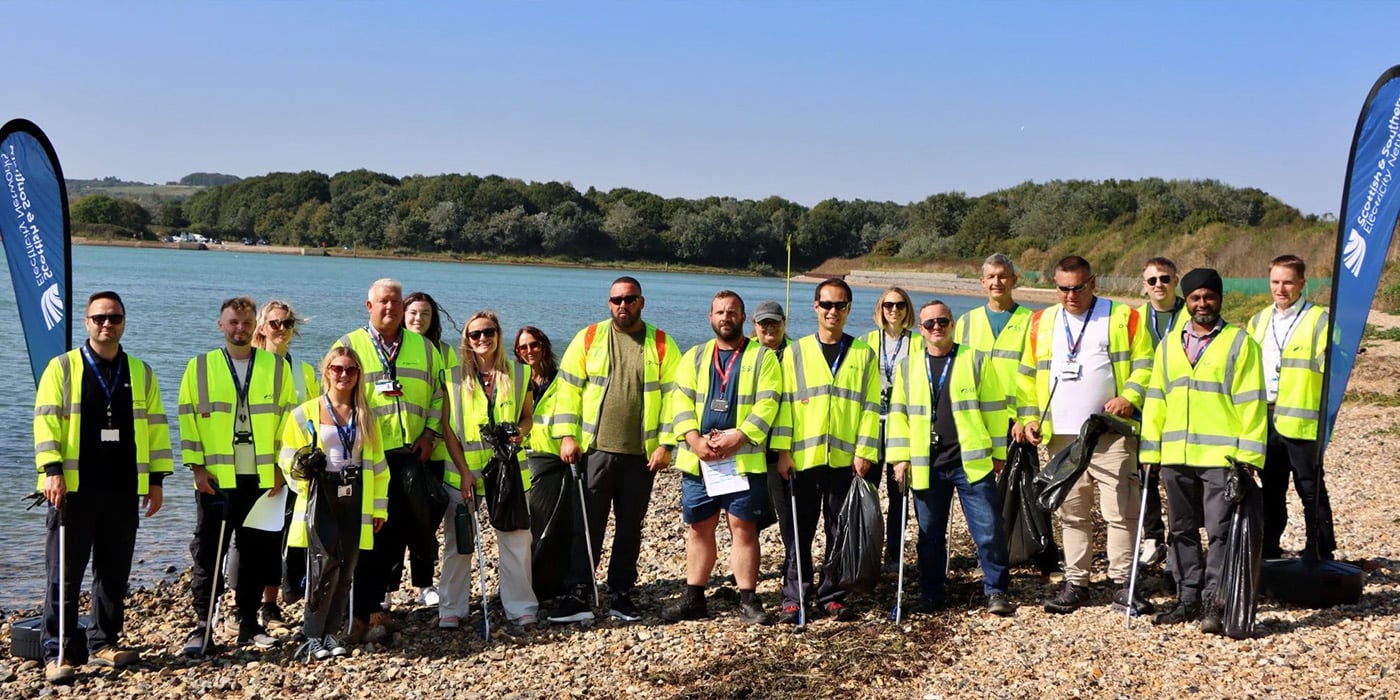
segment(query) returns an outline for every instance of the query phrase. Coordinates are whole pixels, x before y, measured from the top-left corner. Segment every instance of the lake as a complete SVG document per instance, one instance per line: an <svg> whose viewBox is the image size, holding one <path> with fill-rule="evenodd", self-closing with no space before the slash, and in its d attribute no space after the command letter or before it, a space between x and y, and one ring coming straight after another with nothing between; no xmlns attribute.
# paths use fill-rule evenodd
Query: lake
<svg viewBox="0 0 1400 700"><path fill-rule="evenodd" d="M88 294L101 290L117 290L126 303L128 317L124 349L151 364L160 383L163 400L174 432L179 380L188 359L223 344L216 323L222 300L246 293L260 304L273 297L288 301L306 321L291 347L294 358L315 362L343 334L367 323L364 302L369 283L384 276L401 280L406 292L429 291L460 325L477 310L497 311L508 338L523 324L543 328L560 354L578 329L608 316L607 293L612 280L626 272L613 269L476 264L283 255L262 253L73 246L73 314L80 317ZM35 489L32 425L34 388L15 306L0 303L0 329L5 359L0 368L0 393L14 398L0 404L0 501L9 506L0 510L6 536L0 544L0 610L35 607L42 602L44 533L43 509L24 510L20 498ZM637 272L647 302L642 317L671 334L682 350L712 337L707 318L711 297L722 288L740 294L749 309L765 299L784 300L782 279L726 275ZM194 497L189 472L179 466L177 434L172 433L177 469L166 482L164 509L141 525L133 569L134 586L173 577L167 570L181 571L189 565L188 544L194 529ZM788 324L791 336L814 333L817 320L810 303L814 285L794 283L791 291L798 310ZM881 290L857 288L847 331L857 335L873 328L873 309ZM957 315L982 303L982 298L944 297ZM0 265L4 298L13 300L8 270ZM86 339L81 322L74 321L74 344ZM928 294L913 294L916 307L932 297Z"/></svg>

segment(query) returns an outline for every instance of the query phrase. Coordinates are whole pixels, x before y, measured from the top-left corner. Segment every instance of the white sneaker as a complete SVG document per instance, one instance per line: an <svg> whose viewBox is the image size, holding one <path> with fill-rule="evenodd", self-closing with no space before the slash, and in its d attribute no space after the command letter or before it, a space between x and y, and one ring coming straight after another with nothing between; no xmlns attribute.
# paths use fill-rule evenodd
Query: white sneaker
<svg viewBox="0 0 1400 700"><path fill-rule="evenodd" d="M391 610L393 606L393 596L392 592L386 592L382 603L382 607L385 612L387 612Z"/></svg>
<svg viewBox="0 0 1400 700"><path fill-rule="evenodd" d="M1145 567L1154 567L1163 561L1167 553L1165 543L1160 543L1155 539L1145 539L1142 544L1139 560L1140 564Z"/></svg>
<svg viewBox="0 0 1400 700"><path fill-rule="evenodd" d="M439 604L440 598L437 588L433 586L430 586L419 589L418 601L421 606L434 607Z"/></svg>

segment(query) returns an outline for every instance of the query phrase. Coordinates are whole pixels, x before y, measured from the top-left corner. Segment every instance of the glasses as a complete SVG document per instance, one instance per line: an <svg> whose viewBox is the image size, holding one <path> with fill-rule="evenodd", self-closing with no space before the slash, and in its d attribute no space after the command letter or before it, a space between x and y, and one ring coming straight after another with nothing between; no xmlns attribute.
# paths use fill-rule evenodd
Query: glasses
<svg viewBox="0 0 1400 700"><path fill-rule="evenodd" d="M1144 280L1148 286L1156 286L1159 282L1164 285L1171 284L1173 280L1173 276L1169 274L1165 274L1159 276L1149 277Z"/></svg>
<svg viewBox="0 0 1400 700"><path fill-rule="evenodd" d="M497 334L497 330L494 328L479 329L481 330L468 331L467 336L470 340L476 341L483 337L488 338L494 338Z"/></svg>
<svg viewBox="0 0 1400 700"><path fill-rule="evenodd" d="M619 306L634 304L643 297L639 295L622 295L609 297L609 301L612 305Z"/></svg>
<svg viewBox="0 0 1400 700"><path fill-rule="evenodd" d="M884 310L903 310L908 306L907 302L902 301L885 301L881 304Z"/></svg>
<svg viewBox="0 0 1400 700"><path fill-rule="evenodd" d="M533 342L523 343L517 346L517 351L524 353L527 352L538 351L542 349L542 344L538 341L531 341Z"/></svg>
<svg viewBox="0 0 1400 700"><path fill-rule="evenodd" d="M1082 292L1091 284L1087 281L1078 285L1072 286L1057 285L1057 289L1061 292L1066 294Z"/></svg>
<svg viewBox="0 0 1400 700"><path fill-rule="evenodd" d="M270 319L265 323L273 330L292 330L295 326L297 322L295 318L288 318L284 319Z"/></svg>
<svg viewBox="0 0 1400 700"><path fill-rule="evenodd" d="M848 309L850 305L851 301L839 301L821 300L816 303L822 310L830 310L834 309L843 311Z"/></svg>
<svg viewBox="0 0 1400 700"><path fill-rule="evenodd" d="M111 325L115 326L123 324L125 318L124 314L116 313L114 314L94 314L87 317L93 324L98 326L107 325Z"/></svg>
<svg viewBox="0 0 1400 700"><path fill-rule="evenodd" d="M946 328L950 326L952 322L952 319L948 317L936 317L922 321L921 326L927 330L931 330L936 327L941 328Z"/></svg>
<svg viewBox="0 0 1400 700"><path fill-rule="evenodd" d="M333 376L342 377L353 377L358 375L360 371L359 367L351 365L337 365L333 364L327 366L327 372Z"/></svg>

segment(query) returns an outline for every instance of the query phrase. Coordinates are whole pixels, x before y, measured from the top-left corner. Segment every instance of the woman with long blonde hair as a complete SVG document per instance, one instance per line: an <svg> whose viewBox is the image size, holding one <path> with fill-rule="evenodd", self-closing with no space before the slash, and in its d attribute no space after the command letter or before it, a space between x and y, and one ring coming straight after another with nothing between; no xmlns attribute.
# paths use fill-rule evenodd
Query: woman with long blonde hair
<svg viewBox="0 0 1400 700"><path fill-rule="evenodd" d="M893 465L884 459L886 437L885 426L896 369L910 356L920 357L926 352L922 335L914 330L916 314L910 295L902 287L890 286L882 292L874 310L875 328L862 339L878 353L881 387L880 426L880 452L882 464L876 464L867 477L878 488L882 474L887 477L888 507L886 518L885 573L893 573L898 566L902 507L900 490L893 476Z"/></svg>

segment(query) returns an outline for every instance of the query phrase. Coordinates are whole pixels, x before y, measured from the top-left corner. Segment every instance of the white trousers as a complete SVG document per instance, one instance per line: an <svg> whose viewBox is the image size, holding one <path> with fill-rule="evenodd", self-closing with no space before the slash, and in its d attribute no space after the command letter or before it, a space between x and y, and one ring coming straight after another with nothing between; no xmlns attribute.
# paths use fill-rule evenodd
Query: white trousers
<svg viewBox="0 0 1400 700"><path fill-rule="evenodd" d="M505 532L495 530L499 556L496 561L499 597L507 619L512 622L537 615L539 605L533 589L532 552L532 533L528 530ZM457 506L464 501L459 490L448 488L449 502L444 524L445 540L439 587L439 617L466 617L469 611L469 603L472 587L472 566L471 555L458 554L454 520Z"/></svg>

